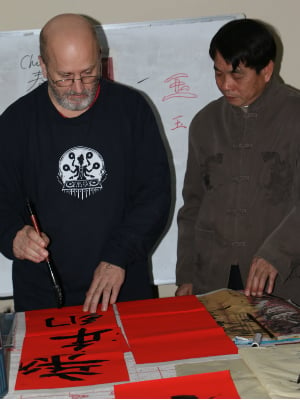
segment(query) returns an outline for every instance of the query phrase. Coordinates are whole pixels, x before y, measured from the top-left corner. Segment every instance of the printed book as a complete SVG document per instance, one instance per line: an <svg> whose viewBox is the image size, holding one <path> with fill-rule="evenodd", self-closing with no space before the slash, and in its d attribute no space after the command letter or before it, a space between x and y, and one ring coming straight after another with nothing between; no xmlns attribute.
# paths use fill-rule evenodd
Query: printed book
<svg viewBox="0 0 300 400"><path fill-rule="evenodd" d="M236 291L225 288L208 293L204 295L198 295L199 299L215 319L219 325L223 327L228 336L234 339L238 337L251 339L258 332L263 334L263 338L274 342L281 340L300 340L300 308L294 304L279 297L265 294L261 297L246 297L242 291Z"/></svg>
<svg viewBox="0 0 300 400"><path fill-rule="evenodd" d="M248 301L254 307L254 317L258 323L278 339L295 338L300 338L300 308L290 302L278 297L270 295L265 295L261 297L248 297Z"/></svg>

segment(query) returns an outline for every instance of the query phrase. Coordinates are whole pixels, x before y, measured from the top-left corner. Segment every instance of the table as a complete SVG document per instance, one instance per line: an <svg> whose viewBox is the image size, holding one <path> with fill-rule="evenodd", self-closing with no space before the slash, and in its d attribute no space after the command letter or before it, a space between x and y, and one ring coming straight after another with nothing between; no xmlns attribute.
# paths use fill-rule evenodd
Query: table
<svg viewBox="0 0 300 400"><path fill-rule="evenodd" d="M288 345L255 348L245 347L239 349L239 355L201 358L202 359L179 360L171 362L156 364L136 365L131 352L125 353L125 359L131 382L155 379L159 379L220 370L230 369L232 376L241 398L280 398L284 397L299 398L299 365L300 343ZM16 313L15 347L9 352L9 391L5 398L82 398L114 398L114 384L97 385L63 389L58 389L19 391L15 391L14 387L20 359L25 331L25 313ZM263 374L260 366L263 366Z"/></svg>

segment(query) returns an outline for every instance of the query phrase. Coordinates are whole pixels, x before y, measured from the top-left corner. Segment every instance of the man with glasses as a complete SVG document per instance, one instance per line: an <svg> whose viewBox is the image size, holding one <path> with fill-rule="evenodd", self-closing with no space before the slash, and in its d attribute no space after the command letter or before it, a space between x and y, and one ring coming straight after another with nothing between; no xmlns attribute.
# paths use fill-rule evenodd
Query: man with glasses
<svg viewBox="0 0 300 400"><path fill-rule="evenodd" d="M108 305L116 302L153 297L148 261L149 254L162 232L168 219L170 203L170 185L169 168L166 153L153 112L143 96L133 89L106 80L101 77L101 51L94 28L85 17L73 14L62 14L51 19L43 28L40 35L40 65L47 82L14 103L1 115L0 124L2 156L0 162L0 251L13 260L13 281L15 309L19 311L56 307L56 299L49 277L46 262L50 254L62 287L65 305L83 305L83 311L95 312L100 301L102 310L106 310ZM41 234L34 229L26 211L26 198L33 205L39 221Z"/></svg>

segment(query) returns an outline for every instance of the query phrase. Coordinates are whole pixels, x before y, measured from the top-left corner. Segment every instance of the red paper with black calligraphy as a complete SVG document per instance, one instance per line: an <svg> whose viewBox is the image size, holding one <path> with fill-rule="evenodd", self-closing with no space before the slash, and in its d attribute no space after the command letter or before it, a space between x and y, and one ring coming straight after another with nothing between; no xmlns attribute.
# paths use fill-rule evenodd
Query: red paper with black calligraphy
<svg viewBox="0 0 300 400"><path fill-rule="evenodd" d="M43 335L50 331L55 333L74 330L74 326L94 326L94 324L99 324L101 328L105 328L118 325L116 319L112 306L107 312L98 312L94 314L86 313L82 312L82 306L74 306L69 307L35 310L25 313L26 319L26 337L31 336L38 336Z"/></svg>
<svg viewBox="0 0 300 400"><path fill-rule="evenodd" d="M40 310L26 312L26 335L23 345L19 370L15 390L33 389L56 388L91 385L97 384L128 381L129 377L124 359L124 352L129 351L127 344L117 324L112 308L105 313L88 314L82 312L82 307L66 307L60 310L56 309Z"/></svg>

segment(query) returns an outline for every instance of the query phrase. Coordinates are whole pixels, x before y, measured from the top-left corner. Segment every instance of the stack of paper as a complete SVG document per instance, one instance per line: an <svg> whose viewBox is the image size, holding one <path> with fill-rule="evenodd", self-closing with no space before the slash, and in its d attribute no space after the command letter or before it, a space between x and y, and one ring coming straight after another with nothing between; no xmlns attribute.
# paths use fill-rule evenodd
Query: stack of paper
<svg viewBox="0 0 300 400"><path fill-rule="evenodd" d="M165 362L173 360L218 356L238 353L238 349L232 341L225 333L223 329L219 326L206 309L195 296L183 296L158 299L119 303L118 308L123 327L131 350L133 353L136 363L150 363Z"/></svg>

